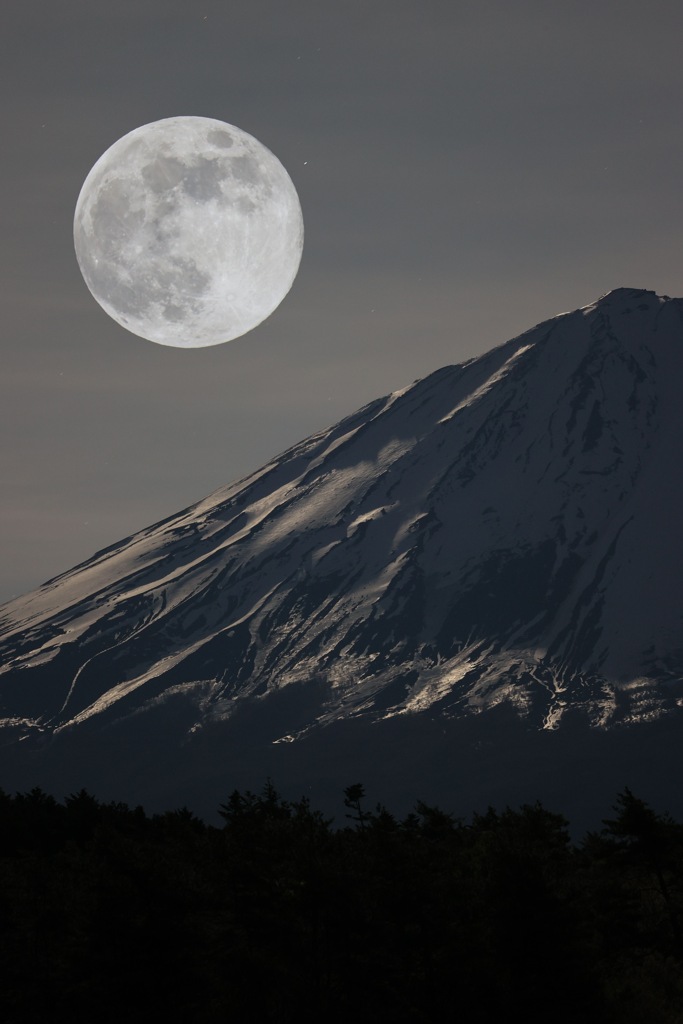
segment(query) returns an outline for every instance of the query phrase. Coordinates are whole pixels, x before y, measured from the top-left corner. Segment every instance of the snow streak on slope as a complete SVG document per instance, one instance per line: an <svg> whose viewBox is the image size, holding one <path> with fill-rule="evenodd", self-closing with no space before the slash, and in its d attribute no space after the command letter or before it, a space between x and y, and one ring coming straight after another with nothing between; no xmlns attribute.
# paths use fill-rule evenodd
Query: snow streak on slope
<svg viewBox="0 0 683 1024"><path fill-rule="evenodd" d="M196 723L231 715L244 701L263 701L282 687L306 684L316 690L315 710L302 716L298 732L341 717L394 715L428 711L461 716L509 701L535 725L556 728L568 708L580 707L594 724L647 719L683 701L683 634L679 585L683 567L681 459L683 455L683 301L621 288L582 310L555 318L477 359L438 371L296 446L250 477L113 547L0 612L0 694L5 720L49 730L124 717L182 690L196 706Z"/></svg>

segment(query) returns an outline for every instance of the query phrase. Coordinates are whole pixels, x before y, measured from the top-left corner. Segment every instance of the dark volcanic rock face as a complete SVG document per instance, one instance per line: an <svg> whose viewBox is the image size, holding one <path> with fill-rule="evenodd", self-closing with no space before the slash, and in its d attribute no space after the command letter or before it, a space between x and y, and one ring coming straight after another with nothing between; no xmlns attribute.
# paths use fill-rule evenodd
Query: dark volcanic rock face
<svg viewBox="0 0 683 1024"><path fill-rule="evenodd" d="M440 371L372 405L288 451L257 473L105 551L0 612L0 698L6 734L75 735L182 702L180 734L190 735L290 693L289 710L268 741L297 739L321 725L364 718L367 722L424 714L460 718L509 705L533 728L555 729L577 708L593 726L654 720L676 709L683 698L683 632L680 592L683 564L681 463L683 459L683 301L621 288L592 305L544 323L481 357Z"/></svg>

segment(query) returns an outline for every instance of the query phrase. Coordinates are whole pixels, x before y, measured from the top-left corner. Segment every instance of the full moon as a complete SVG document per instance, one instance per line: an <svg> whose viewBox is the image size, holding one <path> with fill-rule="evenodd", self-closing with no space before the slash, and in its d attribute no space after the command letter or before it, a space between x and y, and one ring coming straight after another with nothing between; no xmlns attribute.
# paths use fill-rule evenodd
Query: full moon
<svg viewBox="0 0 683 1024"><path fill-rule="evenodd" d="M81 189L74 216L74 244L79 267L92 295L109 316L132 333L159 344L187 348L216 345L244 335L268 317L288 293L298 271L303 245L303 220L297 192L285 168L268 148L239 128L211 118L182 116L160 120L137 128L114 143L93 166Z"/></svg>

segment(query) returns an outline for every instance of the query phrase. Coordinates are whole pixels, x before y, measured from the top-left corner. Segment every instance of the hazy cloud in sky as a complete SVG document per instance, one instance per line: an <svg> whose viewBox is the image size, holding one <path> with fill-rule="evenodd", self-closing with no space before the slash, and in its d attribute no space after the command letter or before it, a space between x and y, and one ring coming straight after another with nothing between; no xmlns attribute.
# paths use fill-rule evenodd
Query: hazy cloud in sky
<svg viewBox="0 0 683 1024"><path fill-rule="evenodd" d="M2 448L0 601L29 589L106 545L179 509L366 402L436 368L479 353L551 315L586 304L613 287L626 284L681 296L683 142L681 138L683 7L675 0L605 4L540 0L461 2L385 0L340 3L121 0L112 6L77 0L34 0L3 10L0 69L4 143L0 169L0 281L3 359L0 401ZM186 352L153 345L127 333L105 316L86 291L73 256L71 226L77 193L92 164L113 141L140 124L176 114L200 114L235 123L270 147L290 172L301 197L306 231L304 258L293 290L272 318L244 338L217 348Z"/></svg>

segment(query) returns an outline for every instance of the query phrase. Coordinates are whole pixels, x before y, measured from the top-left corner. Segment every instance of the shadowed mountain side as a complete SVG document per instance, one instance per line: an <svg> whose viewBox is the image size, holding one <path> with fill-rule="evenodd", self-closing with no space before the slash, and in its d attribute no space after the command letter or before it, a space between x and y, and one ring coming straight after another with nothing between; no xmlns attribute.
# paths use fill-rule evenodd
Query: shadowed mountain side
<svg viewBox="0 0 683 1024"><path fill-rule="evenodd" d="M560 730L532 730L508 707L500 706L483 715L454 721L422 714L374 723L366 719L339 721L294 743L273 743L284 721L301 713L299 703L316 705L315 694L290 695L286 690L266 705L247 705L230 720L213 723L187 740L187 728L194 715L193 705L181 694L146 712L104 728L92 726L62 733L41 748L5 743L0 749L0 778L5 791L27 790L39 785L61 797L85 787L102 799L122 800L158 811L185 804L208 821L217 821L217 810L235 788L259 791L268 777L291 800L304 795L340 823L341 793L352 782L363 780L370 803L380 798L399 813L408 813L418 800L429 800L463 818L489 805L500 808L538 800L567 816L578 834L598 826L619 787L628 786L657 808L683 815L683 795L679 782L683 768L680 720L675 715L632 726L609 729L588 729L579 715L567 715Z"/></svg>

